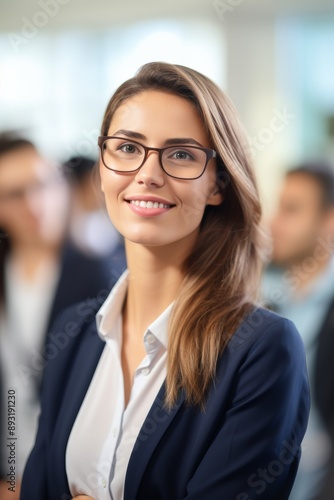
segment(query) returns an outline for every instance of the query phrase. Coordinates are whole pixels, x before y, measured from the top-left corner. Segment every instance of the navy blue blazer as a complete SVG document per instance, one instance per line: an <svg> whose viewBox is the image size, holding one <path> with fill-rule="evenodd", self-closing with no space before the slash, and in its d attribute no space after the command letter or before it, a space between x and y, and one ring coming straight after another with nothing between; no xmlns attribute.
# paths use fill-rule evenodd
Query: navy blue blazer
<svg viewBox="0 0 334 500"><path fill-rule="evenodd" d="M216 378L209 391L205 411L185 404L184 394L180 392L176 405L169 411L164 408L165 382L161 387L136 440L126 472L124 500L247 500L251 499L274 500L287 500L296 474L300 457L300 444L306 429L309 409L309 395L304 350L300 336L291 322L265 309L255 308L242 322L218 362ZM64 311L54 325L52 338L59 353L48 360L42 392L42 410L36 442L25 469L22 486L21 500L71 500L65 466L65 455L68 438L104 347L96 331L95 314L99 306L95 300L89 300Z"/></svg>

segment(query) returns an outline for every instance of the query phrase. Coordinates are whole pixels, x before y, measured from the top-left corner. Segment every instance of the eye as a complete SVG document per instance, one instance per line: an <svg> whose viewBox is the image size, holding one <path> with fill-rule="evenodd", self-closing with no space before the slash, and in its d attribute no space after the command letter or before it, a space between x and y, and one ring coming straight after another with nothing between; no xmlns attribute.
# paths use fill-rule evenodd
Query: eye
<svg viewBox="0 0 334 500"><path fill-rule="evenodd" d="M171 151L169 155L168 156L169 159L174 160L180 161L184 161L188 160L193 161L196 159L194 157L189 151L180 149L178 150Z"/></svg>
<svg viewBox="0 0 334 500"><path fill-rule="evenodd" d="M124 153L130 154L139 153L142 151L134 144L132 143L127 143L125 144L121 144L123 145L119 146L118 150Z"/></svg>
<svg viewBox="0 0 334 500"><path fill-rule="evenodd" d="M183 151L179 151L174 154L177 159L188 159L192 157L187 153Z"/></svg>

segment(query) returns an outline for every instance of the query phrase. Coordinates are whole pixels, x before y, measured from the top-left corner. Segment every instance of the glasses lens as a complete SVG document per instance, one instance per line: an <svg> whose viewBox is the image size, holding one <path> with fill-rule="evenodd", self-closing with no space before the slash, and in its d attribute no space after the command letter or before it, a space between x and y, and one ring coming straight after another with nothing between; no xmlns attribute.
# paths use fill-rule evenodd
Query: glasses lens
<svg viewBox="0 0 334 500"><path fill-rule="evenodd" d="M174 146L169 148L168 148L163 152L162 159L163 167L168 174L174 177L189 179L197 177L201 175L206 164L207 158L206 152L198 148L189 146Z"/></svg>
<svg viewBox="0 0 334 500"><path fill-rule="evenodd" d="M128 172L138 169L141 165L145 156L145 150L141 145L135 142L120 138L108 138L103 144L102 148L103 160L107 167L113 170Z"/></svg>

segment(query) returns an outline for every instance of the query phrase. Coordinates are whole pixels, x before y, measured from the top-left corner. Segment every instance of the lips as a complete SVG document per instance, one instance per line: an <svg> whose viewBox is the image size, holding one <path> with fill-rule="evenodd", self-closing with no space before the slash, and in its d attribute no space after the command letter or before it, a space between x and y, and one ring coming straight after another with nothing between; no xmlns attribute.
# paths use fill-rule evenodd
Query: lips
<svg viewBox="0 0 334 500"><path fill-rule="evenodd" d="M136 214L141 217L148 218L152 217L159 216L167 212L171 209L177 205L171 203L166 199L148 195L133 195L133 196L125 198L125 200L128 204L131 210Z"/></svg>

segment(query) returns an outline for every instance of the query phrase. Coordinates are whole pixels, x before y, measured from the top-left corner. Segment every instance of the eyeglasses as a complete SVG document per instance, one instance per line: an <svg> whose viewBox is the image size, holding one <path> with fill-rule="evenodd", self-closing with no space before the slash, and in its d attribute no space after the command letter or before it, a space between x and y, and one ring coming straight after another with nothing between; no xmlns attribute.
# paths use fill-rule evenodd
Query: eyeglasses
<svg viewBox="0 0 334 500"><path fill-rule="evenodd" d="M100 136L98 139L98 144L100 148L102 161L106 168L118 173L132 173L138 171L144 164L150 151L155 151L159 153L159 159L161 167L168 176L178 179L193 180L202 176L210 159L218 156L215 150L195 146L181 145L177 145L160 148L147 147L135 141L127 139L123 137Z"/></svg>

